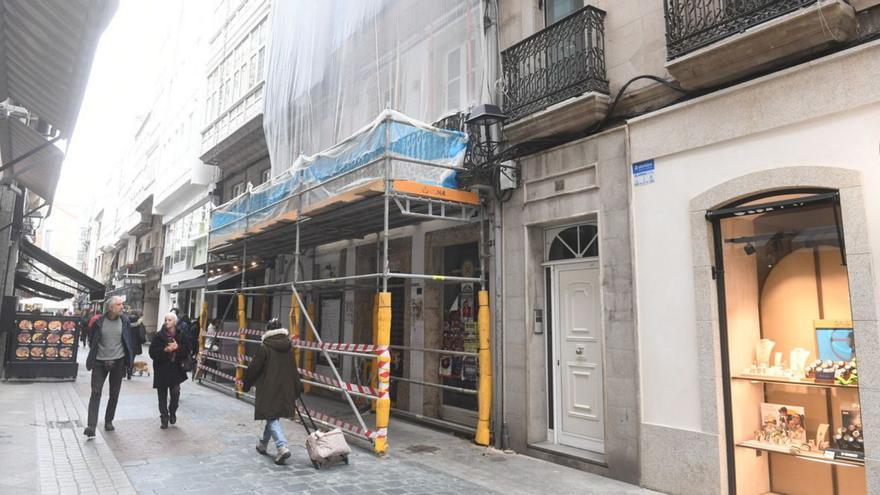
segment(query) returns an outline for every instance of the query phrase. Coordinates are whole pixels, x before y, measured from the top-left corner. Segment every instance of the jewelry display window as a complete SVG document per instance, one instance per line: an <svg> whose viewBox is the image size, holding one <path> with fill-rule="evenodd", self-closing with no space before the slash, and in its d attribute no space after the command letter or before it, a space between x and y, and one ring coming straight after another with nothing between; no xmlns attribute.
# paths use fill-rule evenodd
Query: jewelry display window
<svg viewBox="0 0 880 495"><path fill-rule="evenodd" d="M757 197L707 215L712 224L715 244L715 272L718 291L722 370L731 493L742 495L781 494L865 494L864 443L860 411L857 344L853 330L844 236L840 220L839 195L833 191L797 191L770 197Z"/></svg>

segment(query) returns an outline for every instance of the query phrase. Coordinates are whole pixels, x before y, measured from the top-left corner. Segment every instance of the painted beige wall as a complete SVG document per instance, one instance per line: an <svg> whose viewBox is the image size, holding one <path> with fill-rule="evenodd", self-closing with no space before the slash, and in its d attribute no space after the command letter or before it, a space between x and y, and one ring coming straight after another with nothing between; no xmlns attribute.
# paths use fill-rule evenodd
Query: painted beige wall
<svg viewBox="0 0 880 495"><path fill-rule="evenodd" d="M704 211L760 190L801 186L819 186L840 189L856 340L861 355L880 356L877 292L880 246L880 203L870 197L880 186L880 90L873 77L880 68L880 43L872 42L629 121L630 161L655 160L655 183L633 189L637 316L639 323L640 368L653 372L641 374L642 438L642 483L648 487L679 493L726 493L726 472L718 344L718 312L711 272L712 258ZM860 360L860 398L863 412L880 410L880 365L870 358ZM879 434L869 426L880 421L869 414L863 418L866 429L866 470L869 493L880 492L880 448L872 443ZM689 456L667 446L685 442L699 448L702 456ZM669 393L669 382L683 385L679 394Z"/></svg>

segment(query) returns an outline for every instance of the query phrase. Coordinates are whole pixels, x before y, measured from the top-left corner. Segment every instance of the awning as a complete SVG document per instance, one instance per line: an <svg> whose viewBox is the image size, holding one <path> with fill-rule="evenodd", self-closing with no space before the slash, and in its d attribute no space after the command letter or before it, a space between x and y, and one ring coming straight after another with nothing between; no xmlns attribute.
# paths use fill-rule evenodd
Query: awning
<svg viewBox="0 0 880 495"><path fill-rule="evenodd" d="M73 294L28 278L21 274L16 273L15 278L15 288L25 291L35 296L55 301L60 301L73 298Z"/></svg>
<svg viewBox="0 0 880 495"><path fill-rule="evenodd" d="M89 293L92 300L103 299L105 292L105 286L99 282L89 277L80 271L55 257L23 238L20 244L20 250L21 254L34 261L44 265L60 275L66 277L83 288L83 291Z"/></svg>
<svg viewBox="0 0 880 495"><path fill-rule="evenodd" d="M205 288L206 284L205 276L204 275L181 282L176 286L169 289L170 292L175 292L184 290ZM241 276L241 271L232 271L209 278L207 282L207 288L211 289L215 288L220 284L224 282Z"/></svg>
<svg viewBox="0 0 880 495"><path fill-rule="evenodd" d="M57 185L64 156L63 152L56 145L52 144L42 148L37 152L12 166L10 171L12 178L48 202L52 202ZM8 134L10 138L8 151L10 158L4 161L8 162L33 150L47 142L47 138L17 120L0 120L0 136Z"/></svg>
<svg viewBox="0 0 880 495"><path fill-rule="evenodd" d="M0 2L0 75L0 101L10 97L18 104L35 113L69 138L77 118L99 38L117 8L118 0L53 0L49 1L5 0Z"/></svg>

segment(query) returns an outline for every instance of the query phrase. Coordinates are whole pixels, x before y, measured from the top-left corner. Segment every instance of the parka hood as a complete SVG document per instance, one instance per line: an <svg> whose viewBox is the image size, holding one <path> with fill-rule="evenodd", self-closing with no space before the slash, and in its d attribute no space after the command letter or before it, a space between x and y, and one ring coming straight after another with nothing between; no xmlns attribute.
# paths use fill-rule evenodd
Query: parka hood
<svg viewBox="0 0 880 495"><path fill-rule="evenodd" d="M289 352L292 347L289 337L288 329L284 328L271 330L264 333L262 337L262 342L271 349L278 352Z"/></svg>

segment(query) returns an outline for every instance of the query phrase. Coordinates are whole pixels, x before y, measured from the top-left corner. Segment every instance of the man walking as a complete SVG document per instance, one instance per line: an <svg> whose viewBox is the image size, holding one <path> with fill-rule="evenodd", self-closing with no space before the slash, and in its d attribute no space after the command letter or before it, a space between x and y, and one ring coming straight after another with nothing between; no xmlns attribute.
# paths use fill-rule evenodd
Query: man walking
<svg viewBox="0 0 880 495"><path fill-rule="evenodd" d="M95 437L95 432L103 386L109 375L109 397L105 414L104 426L106 431L114 431L113 421L123 376L133 361L133 342L129 319L123 316L123 299L118 296L112 296L107 303L106 313L94 322L91 329L89 353L86 362L86 368L91 371L91 394L88 411L88 424L83 433L90 438Z"/></svg>

